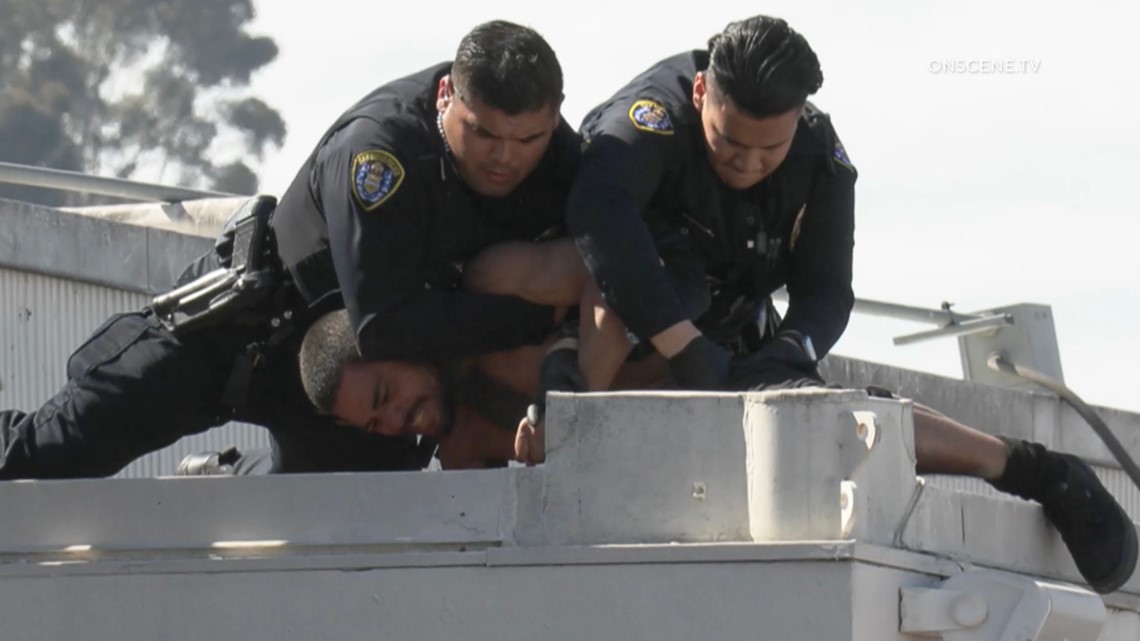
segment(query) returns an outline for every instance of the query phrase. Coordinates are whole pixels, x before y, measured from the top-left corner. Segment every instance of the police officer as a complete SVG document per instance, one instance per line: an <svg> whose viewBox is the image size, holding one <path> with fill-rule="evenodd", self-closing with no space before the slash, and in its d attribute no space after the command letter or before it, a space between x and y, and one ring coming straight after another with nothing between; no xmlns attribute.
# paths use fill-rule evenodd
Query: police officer
<svg viewBox="0 0 1140 641"><path fill-rule="evenodd" d="M489 244L511 239L537 239L560 228L580 145L576 133L559 117L563 79L555 54L536 32L498 21L476 28L461 44L454 64L441 64L379 88L342 116L330 129L281 200L273 221L281 258L307 303L319 306L326 297L343 299L366 359L441 359L496 350L541 340L552 325L552 309L513 298L455 290L460 274L457 267Z"/></svg>
<svg viewBox="0 0 1140 641"><path fill-rule="evenodd" d="M563 83L560 65L551 47L535 31L499 20L479 26L461 41L454 63L444 63L376 89L334 123L283 196L273 219L279 255L304 301L314 313L345 306L364 359L444 363L456 358L540 342L552 328L554 308L512 297L458 289L461 266L484 247L509 240L541 240L562 232L565 202L581 151L579 137L560 116ZM280 449L304 451L311 447L308 439L296 444L285 435L276 439Z"/></svg>
<svg viewBox="0 0 1140 641"><path fill-rule="evenodd" d="M589 144L568 207L568 224L606 303L636 336L651 343L670 360L674 379L685 388L720 388L727 382L729 354L717 342L739 351L772 350L774 358L814 360L826 354L844 330L853 304L851 281L855 171L826 114L805 101L823 82L817 59L805 40L778 19L759 17L735 23L711 40L710 51L685 52L654 65L585 117L581 132ZM728 318L752 320L769 294L786 283L789 294L788 312L777 331L794 338L802 355L758 346L760 336L739 336L746 323L714 340L701 331L668 274L669 254L689 254L708 280L711 313L699 319L709 331ZM741 305L747 305L754 314L742 314Z"/></svg>
<svg viewBox="0 0 1140 641"><path fill-rule="evenodd" d="M580 363L590 388L606 388L620 359L610 359L599 371L597 359L613 351L612 334L627 354L624 328L668 358L673 382L687 389L762 389L823 385L815 366L845 330L853 303L851 280L855 170L826 115L806 101L823 83L819 62L805 39L780 19L758 16L733 23L709 41L709 50L688 52L659 62L586 116L581 130L587 145L567 208L568 225L601 297L582 316L582 355L553 352L542 367L545 389L575 389L573 367ZM1084 462L1026 441L994 438L933 413L915 424L915 446L920 472L971 474L988 480L998 489L1040 502L1066 542L1082 574L1098 592L1114 591L1128 579L1136 563L1137 541L1131 521ZM541 460L541 432L531 419L520 424L516 449L521 457ZM766 298L784 284L790 301L783 321L776 321Z"/></svg>
<svg viewBox="0 0 1140 641"><path fill-rule="evenodd" d="M232 318L213 318L188 332L170 328L153 308L112 318L71 356L66 387L36 412L0 412L0 478L82 477L112 475L136 457L235 418L269 426L275 443L274 471L410 469L422 462L422 452L400 437L391 438L337 425L308 406L297 373L297 353L306 324L328 310L346 307L365 358L437 361L540 341L551 328L554 309L510 297L457 290L460 265L485 246L506 239L535 240L557 232L580 147L576 134L561 120L562 72L553 50L535 31L502 21L478 26L462 39L455 60L381 86L340 117L323 137L272 214L271 261L282 272L281 287L256 307ZM184 281L230 263L232 256L219 254L192 266Z"/></svg>

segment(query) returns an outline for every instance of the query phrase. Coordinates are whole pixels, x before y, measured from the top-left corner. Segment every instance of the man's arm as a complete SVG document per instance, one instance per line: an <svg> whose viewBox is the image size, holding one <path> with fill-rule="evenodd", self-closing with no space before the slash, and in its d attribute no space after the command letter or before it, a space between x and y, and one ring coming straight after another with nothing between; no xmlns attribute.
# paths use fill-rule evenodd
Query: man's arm
<svg viewBox="0 0 1140 641"><path fill-rule="evenodd" d="M364 359L442 360L539 342L550 331L554 310L513 297L467 291L433 291L425 288L424 265L427 239L422 228L427 217L425 198L417 182L416 154L400 151L409 145L371 120L358 120L336 134L320 152L314 172L315 189L327 218L330 248L342 293Z"/></svg>
<svg viewBox="0 0 1140 641"><path fill-rule="evenodd" d="M570 238L559 239L539 242L519 241L496 244L483 250L465 265L463 273L463 286L466 290L515 296L534 303L559 307L568 307L578 304L584 284L588 276L578 252Z"/></svg>

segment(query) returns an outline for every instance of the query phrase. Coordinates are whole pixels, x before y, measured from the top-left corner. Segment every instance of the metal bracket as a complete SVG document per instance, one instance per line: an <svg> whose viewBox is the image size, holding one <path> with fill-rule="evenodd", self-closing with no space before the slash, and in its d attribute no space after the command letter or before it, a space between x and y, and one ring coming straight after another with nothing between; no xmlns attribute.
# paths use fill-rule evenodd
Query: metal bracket
<svg viewBox="0 0 1140 641"><path fill-rule="evenodd" d="M1015 574L990 570L969 570L944 581L939 588L900 588L900 633L939 637L944 641L1097 641L1107 616L1104 604L1096 594L1072 585L1035 580Z"/></svg>

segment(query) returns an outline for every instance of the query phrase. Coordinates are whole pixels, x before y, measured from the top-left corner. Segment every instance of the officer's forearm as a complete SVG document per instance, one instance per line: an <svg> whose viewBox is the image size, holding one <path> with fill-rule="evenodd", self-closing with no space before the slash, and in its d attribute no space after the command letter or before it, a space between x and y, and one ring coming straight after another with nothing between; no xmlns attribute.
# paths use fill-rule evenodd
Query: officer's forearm
<svg viewBox="0 0 1140 641"><path fill-rule="evenodd" d="M362 357L368 360L401 360L441 362L465 356L482 354L540 343L553 327L554 308L537 305L512 297L461 291L453 292L426 291L411 300L407 300L384 313L364 316L357 331Z"/></svg>

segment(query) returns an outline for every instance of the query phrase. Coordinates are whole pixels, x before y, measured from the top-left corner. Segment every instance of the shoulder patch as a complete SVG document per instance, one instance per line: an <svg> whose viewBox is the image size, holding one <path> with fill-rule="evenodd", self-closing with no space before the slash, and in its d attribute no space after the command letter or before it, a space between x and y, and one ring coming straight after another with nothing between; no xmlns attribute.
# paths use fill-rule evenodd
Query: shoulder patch
<svg viewBox="0 0 1140 641"><path fill-rule="evenodd" d="M663 105L655 101L649 100L637 100L629 110L629 118L637 129L667 135L673 135L673 126L669 114Z"/></svg>
<svg viewBox="0 0 1140 641"><path fill-rule="evenodd" d="M854 171L853 165L848 157L843 145L839 140L835 140L834 158L837 163L849 170Z"/></svg>
<svg viewBox="0 0 1140 641"><path fill-rule="evenodd" d="M370 211L378 207L395 193L403 181L405 172L399 161L389 152L374 149L358 153L353 160L351 170L353 194L365 211Z"/></svg>

